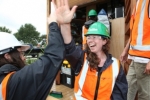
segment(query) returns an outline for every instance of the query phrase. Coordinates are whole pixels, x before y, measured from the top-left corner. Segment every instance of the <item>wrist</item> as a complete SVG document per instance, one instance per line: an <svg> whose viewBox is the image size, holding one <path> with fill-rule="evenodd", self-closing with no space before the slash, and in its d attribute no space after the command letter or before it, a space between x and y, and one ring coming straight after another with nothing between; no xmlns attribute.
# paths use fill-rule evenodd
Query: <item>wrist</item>
<svg viewBox="0 0 150 100"><path fill-rule="evenodd" d="M56 22L57 24L57 21L55 20L48 20L48 24L53 23L51 22Z"/></svg>
<svg viewBox="0 0 150 100"><path fill-rule="evenodd" d="M49 25L51 23L53 22L56 22L57 23L56 17L54 16L53 15L53 14L49 16L47 20Z"/></svg>
<svg viewBox="0 0 150 100"><path fill-rule="evenodd" d="M65 45L66 44L70 43L72 38L71 34L71 30L70 23L68 24L60 24L61 28L61 33L64 40Z"/></svg>
<svg viewBox="0 0 150 100"><path fill-rule="evenodd" d="M59 25L63 26L61 27L70 27L70 23L64 23Z"/></svg>

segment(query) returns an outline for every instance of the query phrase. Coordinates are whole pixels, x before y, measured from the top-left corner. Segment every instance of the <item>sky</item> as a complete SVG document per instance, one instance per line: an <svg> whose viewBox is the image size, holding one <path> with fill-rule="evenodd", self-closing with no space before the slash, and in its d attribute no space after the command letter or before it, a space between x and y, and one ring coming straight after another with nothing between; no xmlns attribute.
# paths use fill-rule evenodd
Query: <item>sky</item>
<svg viewBox="0 0 150 100"><path fill-rule="evenodd" d="M12 31L12 33L18 32L17 31L21 26L22 25L27 24L31 24L35 27L37 31L41 33L41 35L45 35L46 33L47 14L45 13L47 12L46 9L47 4L46 3L47 0L0 0L0 26L2 27L6 26L5 27Z"/></svg>

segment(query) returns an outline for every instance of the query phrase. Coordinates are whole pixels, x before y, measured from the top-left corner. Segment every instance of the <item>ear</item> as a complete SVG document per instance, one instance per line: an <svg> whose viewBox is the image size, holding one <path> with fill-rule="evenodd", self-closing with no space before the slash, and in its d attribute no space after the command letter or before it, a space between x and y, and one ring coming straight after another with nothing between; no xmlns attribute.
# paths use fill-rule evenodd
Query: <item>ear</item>
<svg viewBox="0 0 150 100"><path fill-rule="evenodd" d="M3 55L5 56L4 57L7 59L11 59L10 55L7 53Z"/></svg>
<svg viewBox="0 0 150 100"><path fill-rule="evenodd" d="M21 48L17 48L18 51L22 51L22 49Z"/></svg>
<svg viewBox="0 0 150 100"><path fill-rule="evenodd" d="M107 39L103 40L103 44L104 46L107 42Z"/></svg>

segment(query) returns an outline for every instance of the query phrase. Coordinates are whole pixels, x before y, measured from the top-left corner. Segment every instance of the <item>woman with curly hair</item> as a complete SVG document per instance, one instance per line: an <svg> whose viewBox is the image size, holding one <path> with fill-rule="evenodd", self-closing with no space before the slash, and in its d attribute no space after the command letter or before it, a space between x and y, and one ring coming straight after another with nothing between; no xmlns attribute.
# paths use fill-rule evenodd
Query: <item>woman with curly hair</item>
<svg viewBox="0 0 150 100"><path fill-rule="evenodd" d="M78 100L126 100L127 94L127 87L128 89L126 77L122 67L118 59L117 59L113 57L108 52L109 48L109 43L110 35L109 35L107 27L103 24L99 22L96 22L91 25L90 26L86 34L85 33L86 39L86 47L83 51L81 46L76 46L74 41L71 35L71 26L70 24L72 19L72 15L77 7L76 6L72 7L75 9L70 10L69 3L68 5L68 0L62 0L65 2L60 2L57 4L55 4L55 8L59 8L61 9L57 9L56 14L58 19L57 21L59 24L64 42L66 51L66 56L65 58L70 62L71 66L75 73L74 95L75 99Z"/></svg>
<svg viewBox="0 0 150 100"><path fill-rule="evenodd" d="M73 40L68 44L66 44L66 49L67 53L66 58L70 63L75 72L75 80L74 89L75 99L78 100L126 100L127 94L127 83L125 75L122 67L118 59L117 59L113 57L108 53L109 47L109 41L110 35L109 37L108 31L105 25L99 22L96 22L90 26L87 33L85 34L86 38L86 46L85 50L82 50L80 46L75 46L75 44ZM61 30L62 34L65 32Z"/></svg>
<svg viewBox="0 0 150 100"><path fill-rule="evenodd" d="M109 42L110 36L108 32L108 30L105 25L99 22L96 22L91 25L90 26L87 33L85 34L86 38L86 47L83 51L81 46L76 46L74 40L72 39L71 32L70 24L72 17L68 17L72 11L72 10L69 9L68 0L63 0L67 3L63 4L58 4L58 6L62 6L62 9L59 9L59 11L57 11L57 16L59 16L59 21L61 29L61 33L64 40L66 51L66 57L75 73L74 93L75 97L76 100L126 100L127 92L127 84L126 77L124 73L123 69L118 59L117 59L113 57L108 52L109 48Z"/></svg>

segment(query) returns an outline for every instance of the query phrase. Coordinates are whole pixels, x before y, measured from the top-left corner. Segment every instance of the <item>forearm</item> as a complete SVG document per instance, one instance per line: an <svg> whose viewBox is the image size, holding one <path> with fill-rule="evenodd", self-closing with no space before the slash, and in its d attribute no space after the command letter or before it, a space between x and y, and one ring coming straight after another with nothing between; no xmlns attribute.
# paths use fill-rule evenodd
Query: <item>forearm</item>
<svg viewBox="0 0 150 100"><path fill-rule="evenodd" d="M129 51L131 39L129 37L129 39L124 49L125 52L128 52Z"/></svg>
<svg viewBox="0 0 150 100"><path fill-rule="evenodd" d="M70 24L62 24L60 25L61 29L61 33L64 40L65 45L66 44L69 44L71 42L72 38L71 33L71 29Z"/></svg>
<svg viewBox="0 0 150 100"><path fill-rule="evenodd" d="M50 33L48 36L48 44L44 51L44 55L40 57L40 58L30 65L27 66L16 72L13 75L9 81L8 85L9 93L11 97L8 98L10 98L13 96L14 100L22 100L24 99L29 100L27 99L31 100L35 99L36 100L41 100L43 98L42 100L44 100L47 96L53 84L53 82L56 76L58 71L59 71L61 66L64 59L64 54L65 50L62 36L61 35L60 30L57 24L57 23L54 22L49 25ZM43 94L42 95L38 95L35 97L29 99L27 96L31 94L34 95L39 94ZM27 98L23 98L21 95L21 90L24 90L25 94L25 95L23 96ZM36 91L36 94L34 92L32 91ZM16 84L18 84L17 86L16 88ZM14 90L16 91L14 94ZM28 91L27 93L25 92ZM41 98L39 99L37 98ZM30 83L32 84L29 84ZM13 92L13 95L12 94ZM18 95L20 96L17 96Z"/></svg>

